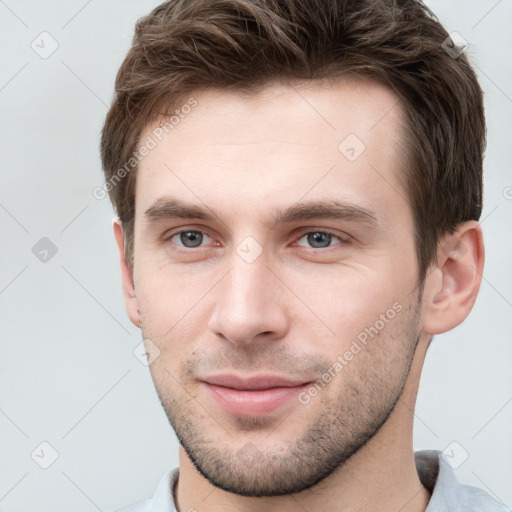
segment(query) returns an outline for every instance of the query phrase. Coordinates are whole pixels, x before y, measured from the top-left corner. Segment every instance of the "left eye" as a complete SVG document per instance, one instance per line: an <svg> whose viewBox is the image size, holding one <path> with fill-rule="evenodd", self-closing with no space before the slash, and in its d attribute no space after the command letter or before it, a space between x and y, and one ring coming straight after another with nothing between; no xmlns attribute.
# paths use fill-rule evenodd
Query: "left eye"
<svg viewBox="0 0 512 512"><path fill-rule="evenodd" d="M169 238L170 242L177 237L181 243L173 242L178 244L188 248L195 248L201 246L202 241L206 238L211 238L204 233L200 231L189 230L187 231L180 231Z"/></svg>
<svg viewBox="0 0 512 512"><path fill-rule="evenodd" d="M304 234L300 239L301 240L305 238L310 245L314 248L325 248L330 246L333 238L334 238L341 242L343 241L341 238L329 232L319 231L313 231ZM302 245L301 243L297 245Z"/></svg>

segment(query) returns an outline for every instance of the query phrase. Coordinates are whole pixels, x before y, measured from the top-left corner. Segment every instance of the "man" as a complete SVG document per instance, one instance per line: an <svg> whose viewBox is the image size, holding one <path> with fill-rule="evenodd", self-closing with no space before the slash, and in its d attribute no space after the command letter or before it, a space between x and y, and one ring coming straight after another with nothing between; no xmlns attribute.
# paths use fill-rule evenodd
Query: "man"
<svg viewBox="0 0 512 512"><path fill-rule="evenodd" d="M416 1L174 0L161 5L137 23L133 44L117 76L115 98L104 125L101 146L106 185L119 216L113 225L119 249L126 308L132 322L142 330L152 377L163 407L180 442L180 466L163 476L154 496L122 511L201 511L506 510L481 490L458 484L448 464L437 451L412 452L412 431L415 401L423 362L432 337L460 325L472 309L480 284L485 252L478 220L482 209L482 161L486 138L482 93L466 57L451 43L447 33L424 5Z"/></svg>

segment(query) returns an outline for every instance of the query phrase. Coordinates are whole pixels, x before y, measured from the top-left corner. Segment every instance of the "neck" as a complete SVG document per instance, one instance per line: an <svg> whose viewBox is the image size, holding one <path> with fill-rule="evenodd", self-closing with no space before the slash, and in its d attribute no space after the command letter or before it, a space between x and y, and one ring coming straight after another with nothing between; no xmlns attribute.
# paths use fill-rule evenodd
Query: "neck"
<svg viewBox="0 0 512 512"><path fill-rule="evenodd" d="M407 382L401 397L387 421L376 435L341 467L314 487L301 492L284 496L259 498L239 496L214 487L198 472L182 447L180 447L180 473L176 491L176 503L179 511L221 512L295 512L299 510L321 510L325 512L351 512L374 509L384 511L425 512L431 494L421 485L416 469L412 444L412 430L415 404L421 370L428 343L428 339L421 339L418 345Z"/></svg>

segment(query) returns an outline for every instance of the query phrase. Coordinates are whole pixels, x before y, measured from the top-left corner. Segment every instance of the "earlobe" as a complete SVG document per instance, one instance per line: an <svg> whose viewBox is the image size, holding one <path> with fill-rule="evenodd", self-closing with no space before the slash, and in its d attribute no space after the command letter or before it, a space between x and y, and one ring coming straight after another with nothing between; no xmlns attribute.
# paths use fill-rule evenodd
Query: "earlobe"
<svg viewBox="0 0 512 512"><path fill-rule="evenodd" d="M136 327L141 327L141 321L138 306L134 283L132 271L128 263L124 248L124 231L121 223L119 219L114 219L113 224L114 234L118 248L123 287L123 292L125 301L125 305L129 318Z"/></svg>
<svg viewBox="0 0 512 512"><path fill-rule="evenodd" d="M477 221L469 221L460 225L454 233L444 238L439 245L435 267L429 272L425 285L423 299L424 308L423 313L423 331L433 336L452 329L458 325L467 317L473 306L480 286L484 262L484 248L482 230Z"/></svg>

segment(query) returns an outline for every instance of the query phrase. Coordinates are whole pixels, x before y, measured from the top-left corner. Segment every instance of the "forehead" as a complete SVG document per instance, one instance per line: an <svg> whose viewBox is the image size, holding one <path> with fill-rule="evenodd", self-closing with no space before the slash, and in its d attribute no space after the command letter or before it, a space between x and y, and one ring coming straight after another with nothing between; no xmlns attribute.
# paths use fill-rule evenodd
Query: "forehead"
<svg viewBox="0 0 512 512"><path fill-rule="evenodd" d="M265 206L276 207L299 201L301 197L346 199L370 207L376 205L384 208L406 202L400 181L404 158L403 129L405 118L399 99L391 90L376 81L345 79L335 83L322 81L267 85L255 94L247 94L228 90L208 89L191 93L193 108L183 108L171 123L162 120L166 131L158 130L158 122L146 127L141 136L141 144L150 139L154 140L154 146L139 164L136 189L136 216L144 211L162 196L184 197L188 202L211 204L217 209L224 207L232 213L250 205L259 213Z"/></svg>
<svg viewBox="0 0 512 512"><path fill-rule="evenodd" d="M333 80L298 81L290 84L278 83L268 84L252 94L226 89L206 89L193 92L177 106L174 118L172 123L163 118L157 123L171 125L167 132L198 142L247 144L269 143L269 135L280 136L283 142L303 144L308 141L332 144L348 133L353 133L366 143L385 134L401 136L400 126L404 124L405 117L400 100L391 89L373 79L358 79L349 76ZM153 123L144 130L143 134L150 134L157 124ZM197 105L193 108L182 108L193 98ZM210 126L216 126L218 130L205 132Z"/></svg>

